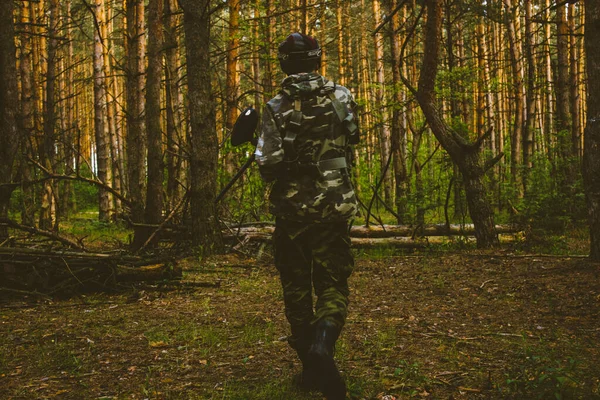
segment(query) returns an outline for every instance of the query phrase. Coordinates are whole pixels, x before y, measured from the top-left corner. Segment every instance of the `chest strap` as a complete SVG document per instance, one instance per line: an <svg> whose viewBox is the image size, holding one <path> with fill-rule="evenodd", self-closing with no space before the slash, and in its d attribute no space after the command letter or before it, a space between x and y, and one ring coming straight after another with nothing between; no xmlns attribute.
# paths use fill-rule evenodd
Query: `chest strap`
<svg viewBox="0 0 600 400"><path fill-rule="evenodd" d="M322 174L325 171L332 170L348 168L347 167L346 157L338 157L336 158L322 160L317 163L317 167Z"/></svg>

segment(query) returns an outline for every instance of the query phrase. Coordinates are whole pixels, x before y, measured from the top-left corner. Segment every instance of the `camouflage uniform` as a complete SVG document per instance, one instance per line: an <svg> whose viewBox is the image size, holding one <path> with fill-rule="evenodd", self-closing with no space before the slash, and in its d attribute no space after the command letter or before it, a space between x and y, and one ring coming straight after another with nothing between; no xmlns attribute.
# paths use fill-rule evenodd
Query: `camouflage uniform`
<svg viewBox="0 0 600 400"><path fill-rule="evenodd" d="M276 217L276 227L274 235L275 263L281 277L287 318L290 323L292 332L290 343L296 350L309 345L306 339L315 323L322 319L331 319L340 330L346 319L349 292L347 280L352 271L354 263L350 250L349 227L347 222L357 214L357 202L351 182L348 168L329 169L325 160L339 159L351 154L350 145L358 142L358 130L351 136L345 124L356 128L353 97L347 88L337 85L316 73L302 73L288 76L283 82L281 92L267 103L263 111L262 127L255 155L261 174L266 181L275 181L270 195L271 211ZM287 132L294 121L293 110L301 110L302 114L297 135L293 142L294 154L290 155L284 142ZM333 95L343 107L346 120L342 122L332 103ZM312 294L313 286L317 299L314 312Z"/></svg>

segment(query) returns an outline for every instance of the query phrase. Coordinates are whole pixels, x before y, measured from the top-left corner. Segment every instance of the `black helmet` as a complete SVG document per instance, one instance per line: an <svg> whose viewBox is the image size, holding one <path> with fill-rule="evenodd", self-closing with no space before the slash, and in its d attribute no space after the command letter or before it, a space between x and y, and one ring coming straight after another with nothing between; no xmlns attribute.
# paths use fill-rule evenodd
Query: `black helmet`
<svg viewBox="0 0 600 400"><path fill-rule="evenodd" d="M282 70L289 75L304 72L312 72L319 68L320 64L322 51L316 39L310 36L300 33L293 33L287 37L285 41L280 44L278 48L278 57Z"/></svg>

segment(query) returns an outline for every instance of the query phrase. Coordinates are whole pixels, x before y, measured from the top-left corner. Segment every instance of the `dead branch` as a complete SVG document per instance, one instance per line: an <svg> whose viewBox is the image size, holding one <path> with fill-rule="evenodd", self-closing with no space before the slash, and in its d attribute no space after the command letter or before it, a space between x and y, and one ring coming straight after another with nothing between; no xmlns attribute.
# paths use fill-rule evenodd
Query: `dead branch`
<svg viewBox="0 0 600 400"><path fill-rule="evenodd" d="M6 218L0 218L0 224L6 225L11 228L42 236L47 237L55 241L57 241L73 249L81 251L86 253L87 250L76 243L55 233L33 227L22 225L10 219Z"/></svg>

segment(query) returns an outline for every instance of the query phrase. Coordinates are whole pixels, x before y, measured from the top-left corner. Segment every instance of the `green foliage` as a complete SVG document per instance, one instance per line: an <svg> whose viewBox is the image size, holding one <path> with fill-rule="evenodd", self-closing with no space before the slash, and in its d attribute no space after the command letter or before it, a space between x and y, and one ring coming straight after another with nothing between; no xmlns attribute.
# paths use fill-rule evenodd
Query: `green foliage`
<svg viewBox="0 0 600 400"><path fill-rule="evenodd" d="M579 383L575 378L577 370L578 364L577 360L570 358L566 360L558 360L548 355L535 355L529 350L527 350L521 363L517 364L514 368L505 374L505 386L501 386L497 389L509 398L548 399L562 400L563 399L582 398L583 394L578 387Z"/></svg>

